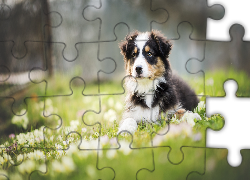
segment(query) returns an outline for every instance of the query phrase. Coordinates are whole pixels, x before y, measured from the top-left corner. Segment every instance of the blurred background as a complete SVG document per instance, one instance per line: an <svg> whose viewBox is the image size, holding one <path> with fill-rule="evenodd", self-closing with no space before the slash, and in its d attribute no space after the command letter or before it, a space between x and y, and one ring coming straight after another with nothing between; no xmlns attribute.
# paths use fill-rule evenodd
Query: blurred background
<svg viewBox="0 0 250 180"><path fill-rule="evenodd" d="M223 84L226 79L233 78L237 80L239 88L237 95L249 97L250 87L248 81L250 69L249 52L249 42L241 41L244 34L244 28L238 24L232 25L230 31L231 41L223 42L212 40L206 41L207 17L217 20L222 19L226 9L219 5L208 7L205 0L124 0L120 1L114 0L0 0L0 144L7 139L13 140L9 135L15 135L37 129L44 125L58 126L58 122L61 117L65 127L79 120L78 128L82 127L82 118L86 110L90 109L101 112L97 118L92 113L93 117L89 114L93 121L98 121L103 118L109 120L113 118L112 122L103 121L102 137L105 133L110 133L109 138L115 136L119 126L113 120L121 121L124 104L123 89L121 83L125 75L123 58L118 47L119 43L124 40L126 35L135 30L143 32L155 29L160 31L172 42L173 46L169 59L173 70L188 82L198 95L225 96ZM234 171L228 170L225 151L221 152L207 149L207 170L211 176L220 174L216 171L222 171L221 176L231 178ZM198 151L205 150L201 148L196 151L190 150L192 157L196 154L195 158L190 158L183 169L190 173L190 161L198 167L197 160L204 159ZM99 132L97 127L90 126L79 130L90 140L91 133ZM186 175L185 173L177 173L176 166L168 172L164 170L165 165L160 165L166 173L172 172L173 176ZM78 163L86 163L93 162L95 167L94 158ZM204 135L208 125L202 125ZM217 125L214 120L203 120ZM244 167L249 167L249 161L245 161ZM216 167L217 160L223 160L220 164ZM201 139L205 144L205 134ZM161 176L165 177L165 173L157 173ZM177 139L172 139L174 145ZM142 157L146 163L149 160ZM243 178L247 169L242 173ZM124 165L124 169L131 166ZM97 94L106 94L101 97ZM92 137L98 138L99 134ZM141 136L137 136L141 142ZM220 127L225 124L221 122ZM143 153L138 154L145 157ZM163 155L157 158L162 159ZM82 173L77 178L82 177ZM148 135L146 140L150 139ZM85 120L89 117L86 115Z"/></svg>
<svg viewBox="0 0 250 180"><path fill-rule="evenodd" d="M249 72L248 57L249 51L245 51L249 43L242 42L241 38L244 34L244 29L240 26L234 27L234 42L210 42L206 43L206 19L210 16L218 19L224 16L224 9L219 6L208 8L206 2L201 1L167 0L169 1L157 0L152 2L149 0L133 0L119 1L112 0L104 1L94 0L90 1L75 0L71 1L67 0L32 0L28 1L20 0L1 0L0 22L1 26L0 33L0 44L1 48L0 59L0 64L1 96L8 96L23 88L31 79L34 83L37 79L43 79L45 75L51 75L57 72L63 72L63 75L70 77L81 76L85 81L110 80L115 80L120 81L124 75L123 66L124 68L123 58L118 47L118 43L125 38L126 34L134 30L147 31L154 29L160 30L167 38L172 40L173 48L169 59L174 70L185 78L191 74L186 71L186 62L190 59L207 60L202 63L195 61L191 61L188 65L189 72L193 72L201 70L209 70L219 68L228 68L232 66L236 69ZM98 77L96 76L99 71L105 71ZM233 51L227 51L232 47Z"/></svg>

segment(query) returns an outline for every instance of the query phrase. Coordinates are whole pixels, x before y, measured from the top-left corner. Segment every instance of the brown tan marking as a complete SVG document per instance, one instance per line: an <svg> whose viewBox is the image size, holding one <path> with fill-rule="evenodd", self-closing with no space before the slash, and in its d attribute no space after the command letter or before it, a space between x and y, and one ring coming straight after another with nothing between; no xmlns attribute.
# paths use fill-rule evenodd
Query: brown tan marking
<svg viewBox="0 0 250 180"><path fill-rule="evenodd" d="M176 119L181 119L186 111L185 109L180 109L176 111L175 116L176 114Z"/></svg>
<svg viewBox="0 0 250 180"><path fill-rule="evenodd" d="M157 63L154 65L152 65L148 64L149 73L150 75L149 74L150 79L154 80L155 79L163 76L164 72L165 72L165 68L163 63L161 59L161 58L158 57L157 59Z"/></svg>
<svg viewBox="0 0 250 180"><path fill-rule="evenodd" d="M132 75L132 69L131 71L132 67L130 63L130 60L129 60L126 62L125 63L126 75Z"/></svg>
<svg viewBox="0 0 250 180"><path fill-rule="evenodd" d="M134 52L135 53L137 53L137 49L138 50L136 46L135 45Z"/></svg>
<svg viewBox="0 0 250 180"><path fill-rule="evenodd" d="M145 48L146 53L147 52L150 51L150 47L147 45Z"/></svg>

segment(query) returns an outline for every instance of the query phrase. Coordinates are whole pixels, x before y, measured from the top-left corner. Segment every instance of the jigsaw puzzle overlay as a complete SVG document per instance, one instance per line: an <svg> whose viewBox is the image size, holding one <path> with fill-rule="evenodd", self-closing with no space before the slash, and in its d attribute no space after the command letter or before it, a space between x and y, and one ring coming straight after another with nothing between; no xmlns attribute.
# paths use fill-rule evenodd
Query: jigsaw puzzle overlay
<svg viewBox="0 0 250 180"><path fill-rule="evenodd" d="M16 180L23 179L144 179L249 179L249 155L247 113L250 93L249 71L249 31L246 11L247 1L230 2L207 0L118 0L0 0L0 159L0 179Z"/></svg>

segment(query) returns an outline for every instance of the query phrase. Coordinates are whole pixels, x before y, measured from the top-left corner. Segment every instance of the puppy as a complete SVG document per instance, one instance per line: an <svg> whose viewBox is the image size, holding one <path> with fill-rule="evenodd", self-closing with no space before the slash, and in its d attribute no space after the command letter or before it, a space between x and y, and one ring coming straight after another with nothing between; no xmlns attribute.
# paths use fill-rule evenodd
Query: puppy
<svg viewBox="0 0 250 180"><path fill-rule="evenodd" d="M172 73L170 63L168 59L172 46L171 42L166 39L159 31L154 30L152 31L143 33L136 31L127 36L124 41L119 44L121 51L121 53L124 57L126 74L128 77L125 82L125 86L127 94L125 104L125 111L123 115L123 119L120 126L119 131L124 130L133 131L137 127L137 123L142 122L156 122L160 117L161 112L167 113L172 112L184 112L183 109L192 111L197 106L199 101L194 91L189 86L189 85L176 75Z"/></svg>

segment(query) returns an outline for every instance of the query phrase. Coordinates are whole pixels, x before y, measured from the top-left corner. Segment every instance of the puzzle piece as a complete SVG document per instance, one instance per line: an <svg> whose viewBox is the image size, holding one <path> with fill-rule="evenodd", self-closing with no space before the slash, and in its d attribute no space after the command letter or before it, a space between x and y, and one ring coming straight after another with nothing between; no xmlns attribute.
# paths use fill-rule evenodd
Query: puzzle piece
<svg viewBox="0 0 250 180"><path fill-rule="evenodd" d="M192 78L195 82L195 78L201 74L191 74L186 71L186 67L185 65L187 61L191 58L200 59L204 59L205 53L205 41L199 40L190 39L194 29L193 29L192 25L188 22L183 22L178 25L177 31L179 36L178 39L173 39L172 41L173 47L169 57L170 62L174 72L186 80ZM192 67L196 64L193 63L189 65ZM200 93L205 92L205 89L202 89ZM182 49L181 53L180 54L180 49ZM203 83L205 82L201 82L199 83Z"/></svg>
<svg viewBox="0 0 250 180"><path fill-rule="evenodd" d="M8 132L9 138L4 145L5 147L1 146L1 149L6 149L4 153L0 155L0 159L4 161L1 167L2 169L7 170L7 177L11 179L19 179L22 177L27 180L32 173L37 172L46 173L47 169L45 164L46 158L47 147L44 141L44 126L40 127L42 123L43 124L49 124L52 126L51 121L57 119L59 121L60 117L54 115L45 118L42 114L44 108L43 97L35 97L26 99L27 105L27 111L24 115L20 116L13 116L11 120L12 126L8 127L9 126L8 122L4 129L9 131L5 132L5 136L0 137L4 138ZM6 165L5 156L6 153L10 155L13 158L9 159L10 163ZM22 109L20 114L24 114L22 112L26 109ZM14 172L20 172L18 173L12 173ZM32 132L27 132L27 130L30 131ZM35 128L38 129L31 130Z"/></svg>
<svg viewBox="0 0 250 180"><path fill-rule="evenodd" d="M144 169L139 171L137 176L139 180L142 179L155 179L156 176L159 179L167 179L165 178L172 179L187 179L194 174L200 174L204 173L205 169L204 167L205 157L204 149L200 148L188 147L182 147L181 151L182 150L185 157L182 162L176 165L173 165L168 159L169 154L170 152L170 148L168 147L156 147L158 148L153 148L154 160L154 166L153 171L145 171Z"/></svg>
<svg viewBox="0 0 250 180"><path fill-rule="evenodd" d="M248 41L242 41L244 34L244 28L241 26L236 24L231 27L230 30L231 41L226 42L214 41L206 41L205 59L201 60L191 59L187 62L186 67L188 72L192 73L196 73L201 72L205 74L205 85L206 95L215 96L224 96L222 85L224 81L230 78L234 78L239 84L239 89L242 96L246 96L249 91L241 91L241 87L243 87L245 83L244 78L244 73L236 74L231 73L231 70L241 69L247 72L247 68L249 65L248 56L249 56L247 52L244 48L248 48L250 44ZM218 78L214 79L209 71L209 70L214 69L220 69L224 66L228 66L227 70L221 70L221 74L218 74ZM215 85L218 89L213 89ZM237 48L241 46L242 48Z"/></svg>
<svg viewBox="0 0 250 180"><path fill-rule="evenodd" d="M103 86L107 83L102 83L103 81L112 80L113 80L115 76L115 82L122 84L125 77L125 73L124 68L124 61L121 53L119 53L120 51L118 43L119 44L125 38L128 33L129 35L129 28L126 24L122 23L119 24L118 23L114 29L114 33L116 37L116 41L112 41L104 42L100 43L99 57L103 59L109 59L107 58L114 60L115 64L115 68L114 68L113 72L109 73L100 73L98 77L100 81L99 82L100 93L103 94L120 94L124 92L123 84L119 89L111 89L107 86L108 87ZM106 67L110 66L106 63L103 63L103 67L106 66ZM120 73L123 72L124 72L124 73Z"/></svg>
<svg viewBox="0 0 250 180"><path fill-rule="evenodd" d="M6 148L2 147L1 148L0 163L1 169L5 170L4 171L0 173L0 178L14 179L18 178L18 179L22 178L22 175L26 177L28 179L31 173L36 172L46 173L46 166L45 162L46 160L45 149L33 147L27 147L30 145L27 145L25 141L29 141L33 140L33 142L40 138L38 135L42 135L43 133L43 128L40 129L33 132L29 132L28 134L20 134L15 137L10 137L14 139L15 139L14 143ZM18 173L12 173L14 172L20 172ZM23 144L25 143L26 145Z"/></svg>
<svg viewBox="0 0 250 180"><path fill-rule="evenodd" d="M120 85L120 81L123 77L123 63L117 44L129 32L136 29L144 32L153 29L162 29L162 32L175 41L170 60L179 75L187 75L184 65L188 59L193 57L196 61L189 61L187 69L193 68L198 60L213 64L208 58L217 59L220 48L219 42L210 42L208 49L213 49L210 55L204 55L206 19L210 14L213 19L220 19L223 13L223 7L218 5L208 8L205 1L168 1L156 0L115 2L111 1L47 1L50 10L39 7L40 16L45 19L52 17L51 22L42 24L41 29L47 39L42 36L36 37L39 42L35 42L24 35L20 39L18 34L9 41L1 42L2 55L8 58L14 56L21 59L8 61L4 58L0 58L0 80L2 84L12 80L16 73L8 63L12 61L16 69L26 68L26 79L41 86L41 93L25 95L24 100L24 109L28 108L27 114L19 113L20 107L16 96L3 95L2 107L7 106L7 111L14 111L17 115L28 116L39 106L39 113L28 119L35 123L37 118L41 118L35 128L44 123L47 127L44 132L45 144L40 143L33 146L44 146L48 163L46 174L37 173L26 170L31 163L16 167L15 172L28 172L29 178L44 179L59 179L63 178L72 179L84 178L89 179L132 179L164 179L168 178L175 179L184 178L188 179L196 176L190 171L194 171L199 174L204 174L204 165L208 166L203 158L206 154L204 137L205 131L200 133L186 124L174 125L173 121L160 131L160 125L148 123L146 128L139 124L130 144L122 140L127 148L119 148L116 136L118 129L118 124L113 120L122 121L122 108L124 100L124 91ZM2 1L0 18L2 23L14 23L5 19L12 17L13 7L22 4L26 7L38 2L15 1L15 5L11 6L12 1ZM233 46L222 44L225 49L226 54L235 54L233 50L243 41L232 38ZM209 72L206 68L206 83L212 84L217 81L221 84L230 76L219 79L211 80ZM0 107L0 120L4 125L11 119L5 111ZM46 64L36 58L34 64L27 61L33 59L29 54L36 56L38 52L45 53L42 57L46 60ZM37 75L35 67L48 72L44 72L52 75L52 68L56 75L49 78ZM8 177L12 179L26 179L27 175L20 178L20 173L4 175L4 172L0 171L3 177ZM233 66L241 69L248 70L246 61L231 61L240 64ZM237 75L240 88L244 87L243 78ZM119 86L114 86L117 82L104 83L106 79L119 82ZM130 135L123 134L118 138L127 140ZM198 90L197 85L192 85L198 92L206 94L203 89ZM248 42L243 42L241 50L248 47ZM4 127L0 125L1 133L6 134L7 130L3 133ZM189 122L187 116L186 123L195 124L194 120ZM218 62L213 62L215 66L222 66ZM211 121L203 118L204 124ZM233 37L237 36L242 34L233 33ZM244 88L246 96L249 89ZM41 103L30 100L39 99ZM151 143L151 135L152 131L158 134L153 134ZM185 20L189 22L177 25ZM39 51L32 50L39 46ZM28 142L32 144L33 137ZM36 76L43 77L37 80ZM188 76L188 81L193 83ZM15 82L21 81L14 78ZM93 87L93 81L97 82ZM19 124L25 126L25 122ZM198 73L195 77L200 78ZM31 8L27 8L29 13ZM52 36L53 40L48 40ZM222 94L212 94L217 96ZM4 104L8 101L8 105Z"/></svg>
<svg viewBox="0 0 250 180"><path fill-rule="evenodd" d="M100 0L99 6L90 6L84 9L83 16L85 19L91 22L96 20L100 20L99 21L101 25L100 40L103 41L113 41L117 39L114 36L114 29L116 25L120 23L124 23L128 26L130 31L138 30L143 32L146 31L150 31L152 28L152 22L162 23L166 21L168 14L165 9L155 9L157 10L152 9L152 0L135 1L131 0L127 1L116 1ZM124 9L128 9L130 11L124 11ZM114 16L114 14L119 14L119 16Z"/></svg>
<svg viewBox="0 0 250 180"><path fill-rule="evenodd" d="M114 179L137 179L138 172L142 169L145 169L150 171L154 170L152 165L153 161L153 150L149 148L141 149L139 149L131 148L132 139L132 135L131 137L131 142L130 144L126 141L119 140L117 143L119 143L119 148L117 149L106 149L102 150L103 154L102 157L98 156L98 160L97 165L99 169L101 169L105 167L109 167L113 169L115 172ZM134 162L139 162L136 167L134 167ZM126 171L123 170L126 169ZM146 157L148 158L143 158Z"/></svg>
<svg viewBox="0 0 250 180"><path fill-rule="evenodd" d="M98 160L97 159L98 155L101 156L103 155L96 150L93 149L97 149L97 143L92 141L79 140L78 142L70 143L67 148L63 150L57 149L58 154L59 153L63 155L58 159L50 158L48 162L47 161L48 170L46 174L36 173L31 173L31 179L47 179L53 177L53 179L61 179L63 174L63 178L74 179L79 179L83 177L89 179L112 179L115 173L112 168L107 167L101 170L97 168L96 164ZM80 138L79 134L78 135Z"/></svg>
<svg viewBox="0 0 250 180"><path fill-rule="evenodd" d="M188 122L183 122L177 125L173 124L171 124L160 131L156 133L155 137L152 140L152 146L155 147L160 147L164 146L166 147L170 147L170 150L168 154L168 161L172 164L176 165L181 163L184 159L185 154L183 153L182 148L183 147L197 148L201 148L199 151L204 153L205 155L205 151L204 147L206 146L205 141L205 131L203 132L194 132L191 125L187 123L190 123ZM174 143L174 141L176 141L179 143ZM203 163L205 162L201 162L201 164Z"/></svg>
<svg viewBox="0 0 250 180"><path fill-rule="evenodd" d="M244 149L249 148L248 141L248 121L244 115L245 114L236 113L235 111L236 107L241 107L242 112L247 111L248 103L249 105L248 99L244 99L235 97L235 94L237 90L237 86L236 82L232 80L225 81L224 87L226 94L227 98L210 98L208 97L206 102L207 108L207 114L208 116L214 113L222 113L225 118L225 124L223 128L219 132L214 132L209 129L207 132L208 139L207 140L207 147L220 148L228 148L229 151L228 156L228 161L231 166L239 166L242 160L240 153L240 149ZM237 124L244 124L244 127L240 126L241 130L237 132L237 135L231 133L237 128ZM234 123L236 119L238 123ZM239 142L239 138L241 139Z"/></svg>
<svg viewBox="0 0 250 180"><path fill-rule="evenodd" d="M61 87L62 83L60 80L62 78L70 82L71 79L75 77L80 77L84 80L77 83L80 84L85 84L85 90L84 94L93 95L99 94L98 89L98 85L96 89L89 89L89 85L91 81L99 82L99 74L108 73L113 72L116 66L114 60L110 58L105 58L101 59L99 53L100 48L98 43L81 43L76 46L83 50L80 50L78 56L74 61L68 61L63 58L63 54L61 53L63 49L63 45L58 43L51 43L51 46L54 52L53 58L54 60L54 67L56 75L48 82L47 87L46 96L59 95L57 91L57 87ZM70 94L71 90L66 86L59 94L62 95ZM35 78L32 75L31 78Z"/></svg>
<svg viewBox="0 0 250 180"><path fill-rule="evenodd" d="M95 125L97 121L92 121L88 124L83 121L84 124L80 125L81 123L80 119L86 112L91 111L96 112L100 112L100 96L87 96L83 95L83 91L86 86L73 87L73 83L80 80L83 82L83 80L79 78L75 77L70 81L70 85L71 93L66 95L61 95L50 97L47 96L45 99L45 106L43 114L45 117L53 114L57 114L62 118L60 122L54 122L58 125L56 127L47 126L47 127L57 131L62 131L62 138L66 141L64 137L72 131L80 132L86 136L86 134L88 138L96 132L99 133L99 127L98 129L91 132L84 133L87 131L86 127ZM50 137L51 135L50 130L48 134L45 133L45 137ZM66 113L64 109L68 108L72 110ZM66 124L66 122L69 123L71 124ZM85 129L85 131L82 130Z"/></svg>
<svg viewBox="0 0 250 180"><path fill-rule="evenodd" d="M249 24L247 18L244 18L249 16L248 8L248 1L244 0L237 1L229 0L225 1L221 0L210 0L207 2L211 5L216 4L221 4L225 7L226 12L223 18L219 21L218 21L208 18L207 23L207 39L211 40L226 41L230 40L230 38L228 35L228 31L231 26L236 23L238 23L244 26L247 30L244 39L249 41L250 37L249 30Z"/></svg>
<svg viewBox="0 0 250 180"><path fill-rule="evenodd" d="M200 174L194 174L190 175L190 179L194 179L192 180L199 179L205 180L216 179L216 180L223 179L249 179L250 175L246 167L250 166L249 165L249 150L241 150L241 155L242 153L243 160L240 166L238 167L233 167L229 165L226 156L227 158L227 153L228 153L226 149L219 149L207 148L206 151L206 155L205 174L198 175Z"/></svg>
<svg viewBox="0 0 250 180"><path fill-rule="evenodd" d="M47 16L42 11L47 11L48 7L47 1L41 1L37 0L33 1L19 1L11 0L7 1L1 0L0 4L1 4L0 26L5 28L1 28L0 33L0 42L7 42L12 43L11 46L6 49L4 47L4 51L1 51L1 53L11 53L15 59L20 59L24 58L29 51L33 51L34 49L38 51L43 47L43 43L37 43L45 41L50 38L44 39L43 32L43 27L45 24L49 24L49 20ZM28 46L27 48L27 43L30 43L33 42L33 46Z"/></svg>
<svg viewBox="0 0 250 180"><path fill-rule="evenodd" d="M46 2L36 1L28 2L11 0L9 1L1 1L1 12L0 23L1 27L0 34L0 46L1 50L0 57L0 62L1 70L0 74L1 78L1 94L0 92L1 99L12 100L14 104L10 104L14 114L16 114L21 105L25 110L27 105L24 101L28 97L23 97L23 99L18 98L21 93L17 96L16 92L23 90L31 85L30 80L34 83L40 83L43 78L48 74L51 74L50 58L49 49L45 55L44 52L44 42L50 38L44 39L43 32L43 28L45 24L49 24L49 18L42 12L48 8L48 4ZM44 83L43 92L39 95L45 95L45 85ZM31 75L33 75L33 79L29 79Z"/></svg>
<svg viewBox="0 0 250 180"><path fill-rule="evenodd" d="M224 14L224 8L220 5L217 4L213 6L207 6L207 0L202 0L198 1L194 0L184 1L186 0L170 0L166 1L162 0L154 0L152 3L152 9L165 9L168 13L168 18L166 22L159 24L153 23L153 29L157 29L162 31L169 38L175 38L179 37L178 29L177 28L181 22L185 21L190 23L193 27L193 33L189 35L192 39L201 40L205 40L206 36L207 18L209 17L213 19L218 20L222 18Z"/></svg>
<svg viewBox="0 0 250 180"><path fill-rule="evenodd" d="M77 44L85 42L98 42L99 32L99 28L100 24L97 22L89 22L84 19L83 13L84 9L88 6L94 6L99 4L99 1L95 0L86 0L82 1L76 0L70 1L51 1L49 4L50 8L50 12L48 12L52 20L53 26L46 26L45 36L46 38L52 36L51 42L60 44L62 48L60 52L65 60L69 61L73 61L78 58L79 54L82 50L82 47ZM55 51L59 50L55 47L51 48ZM51 34L46 33L51 31ZM67 34L67 36L64 35Z"/></svg>
<svg viewBox="0 0 250 180"><path fill-rule="evenodd" d="M115 94L117 95L104 95L100 97L101 101L100 100L101 107L100 105L100 110L98 113L94 112L88 112L84 113L83 118L83 120L84 124L91 125L100 122L102 126L100 133L101 135L100 139L100 143L103 144L106 140L105 136L111 138L116 139L117 137L117 133L119 133L118 126L119 128L122 124L124 120L124 110L125 110L124 106L125 96L127 94L119 94L121 95ZM135 148L151 147L151 143L150 138L146 138L146 137L150 137L150 134L145 132L141 133L136 128L134 133L133 131L133 142L132 147ZM116 149L120 146L115 142L113 142L109 148L110 149ZM126 133L123 136L127 137Z"/></svg>

